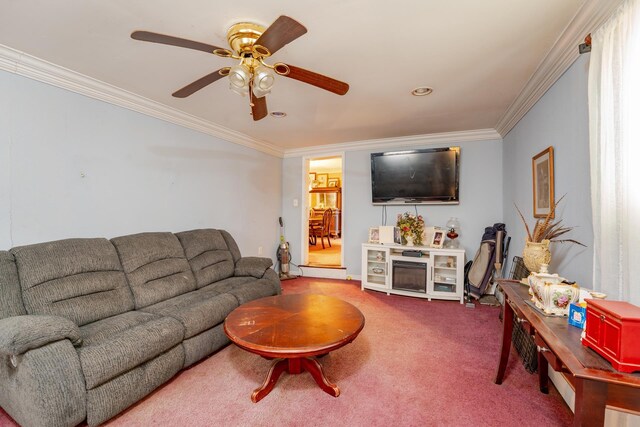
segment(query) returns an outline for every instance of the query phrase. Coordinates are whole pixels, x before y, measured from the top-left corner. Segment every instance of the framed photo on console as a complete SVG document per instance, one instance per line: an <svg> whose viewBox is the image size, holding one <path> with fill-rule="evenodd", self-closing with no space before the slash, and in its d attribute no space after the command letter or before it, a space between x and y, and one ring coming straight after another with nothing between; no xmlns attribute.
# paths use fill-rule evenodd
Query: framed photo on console
<svg viewBox="0 0 640 427"><path fill-rule="evenodd" d="M442 248L444 243L445 237L445 231L440 229L435 229L432 236L430 243L430 247L435 248Z"/></svg>
<svg viewBox="0 0 640 427"><path fill-rule="evenodd" d="M551 146L534 156L532 159L533 195L533 216L536 218L544 218L550 213L552 205L555 201L554 196L554 166L553 147ZM553 212L550 217L554 218Z"/></svg>
<svg viewBox="0 0 640 427"><path fill-rule="evenodd" d="M379 243L379 228L377 227L372 227L370 228L369 229L369 234L368 243Z"/></svg>

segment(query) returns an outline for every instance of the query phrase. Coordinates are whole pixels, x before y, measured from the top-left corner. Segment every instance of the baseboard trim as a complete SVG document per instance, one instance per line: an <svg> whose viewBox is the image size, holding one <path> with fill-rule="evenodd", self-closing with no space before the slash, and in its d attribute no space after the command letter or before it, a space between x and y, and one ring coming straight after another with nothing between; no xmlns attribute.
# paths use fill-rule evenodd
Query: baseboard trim
<svg viewBox="0 0 640 427"><path fill-rule="evenodd" d="M303 265L299 265L299 267L306 268L322 268L337 269L341 269L346 270L346 267L342 267L326 265L307 265L301 264Z"/></svg>
<svg viewBox="0 0 640 427"><path fill-rule="evenodd" d="M346 280L347 276L346 272L346 268L315 267L307 266L298 266L299 270L301 271L302 275L306 277L325 278Z"/></svg>

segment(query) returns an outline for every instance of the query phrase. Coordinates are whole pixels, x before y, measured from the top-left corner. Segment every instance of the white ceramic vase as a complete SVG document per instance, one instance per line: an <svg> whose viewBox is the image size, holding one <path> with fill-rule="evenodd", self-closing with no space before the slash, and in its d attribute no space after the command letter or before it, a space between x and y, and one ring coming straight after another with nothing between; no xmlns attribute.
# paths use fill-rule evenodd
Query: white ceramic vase
<svg viewBox="0 0 640 427"><path fill-rule="evenodd" d="M406 246L414 246L414 236L410 235L408 235L405 237L407 244L406 242Z"/></svg>

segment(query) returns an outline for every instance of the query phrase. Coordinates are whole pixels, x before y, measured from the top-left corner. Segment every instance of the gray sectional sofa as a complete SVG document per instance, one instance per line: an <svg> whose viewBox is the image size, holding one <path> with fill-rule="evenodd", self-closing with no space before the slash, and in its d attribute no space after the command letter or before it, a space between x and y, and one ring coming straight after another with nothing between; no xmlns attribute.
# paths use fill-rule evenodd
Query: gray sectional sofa
<svg viewBox="0 0 640 427"><path fill-rule="evenodd" d="M167 232L134 234L115 238L70 239L17 247L0 253L0 406L23 426L73 426L85 421L92 427L106 421L151 392L183 369L210 355L229 342L223 331L223 320L235 307L251 300L281 293L280 282L269 258L242 257L236 243L230 234L223 230L201 229L172 234Z"/></svg>

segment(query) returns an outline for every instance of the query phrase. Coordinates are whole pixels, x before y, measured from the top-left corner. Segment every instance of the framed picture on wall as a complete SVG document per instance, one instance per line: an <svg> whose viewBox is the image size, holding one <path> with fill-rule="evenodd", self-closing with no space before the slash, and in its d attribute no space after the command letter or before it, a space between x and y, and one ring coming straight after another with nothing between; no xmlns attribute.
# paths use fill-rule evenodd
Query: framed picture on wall
<svg viewBox="0 0 640 427"><path fill-rule="evenodd" d="M318 187L327 187L328 179L328 174L316 174L317 178L316 178L318 182Z"/></svg>
<svg viewBox="0 0 640 427"><path fill-rule="evenodd" d="M533 195L533 216L537 218L544 218L550 213L552 205L555 201L554 196L554 163L553 148L551 146L534 156L532 159ZM554 218L553 212L550 218Z"/></svg>

